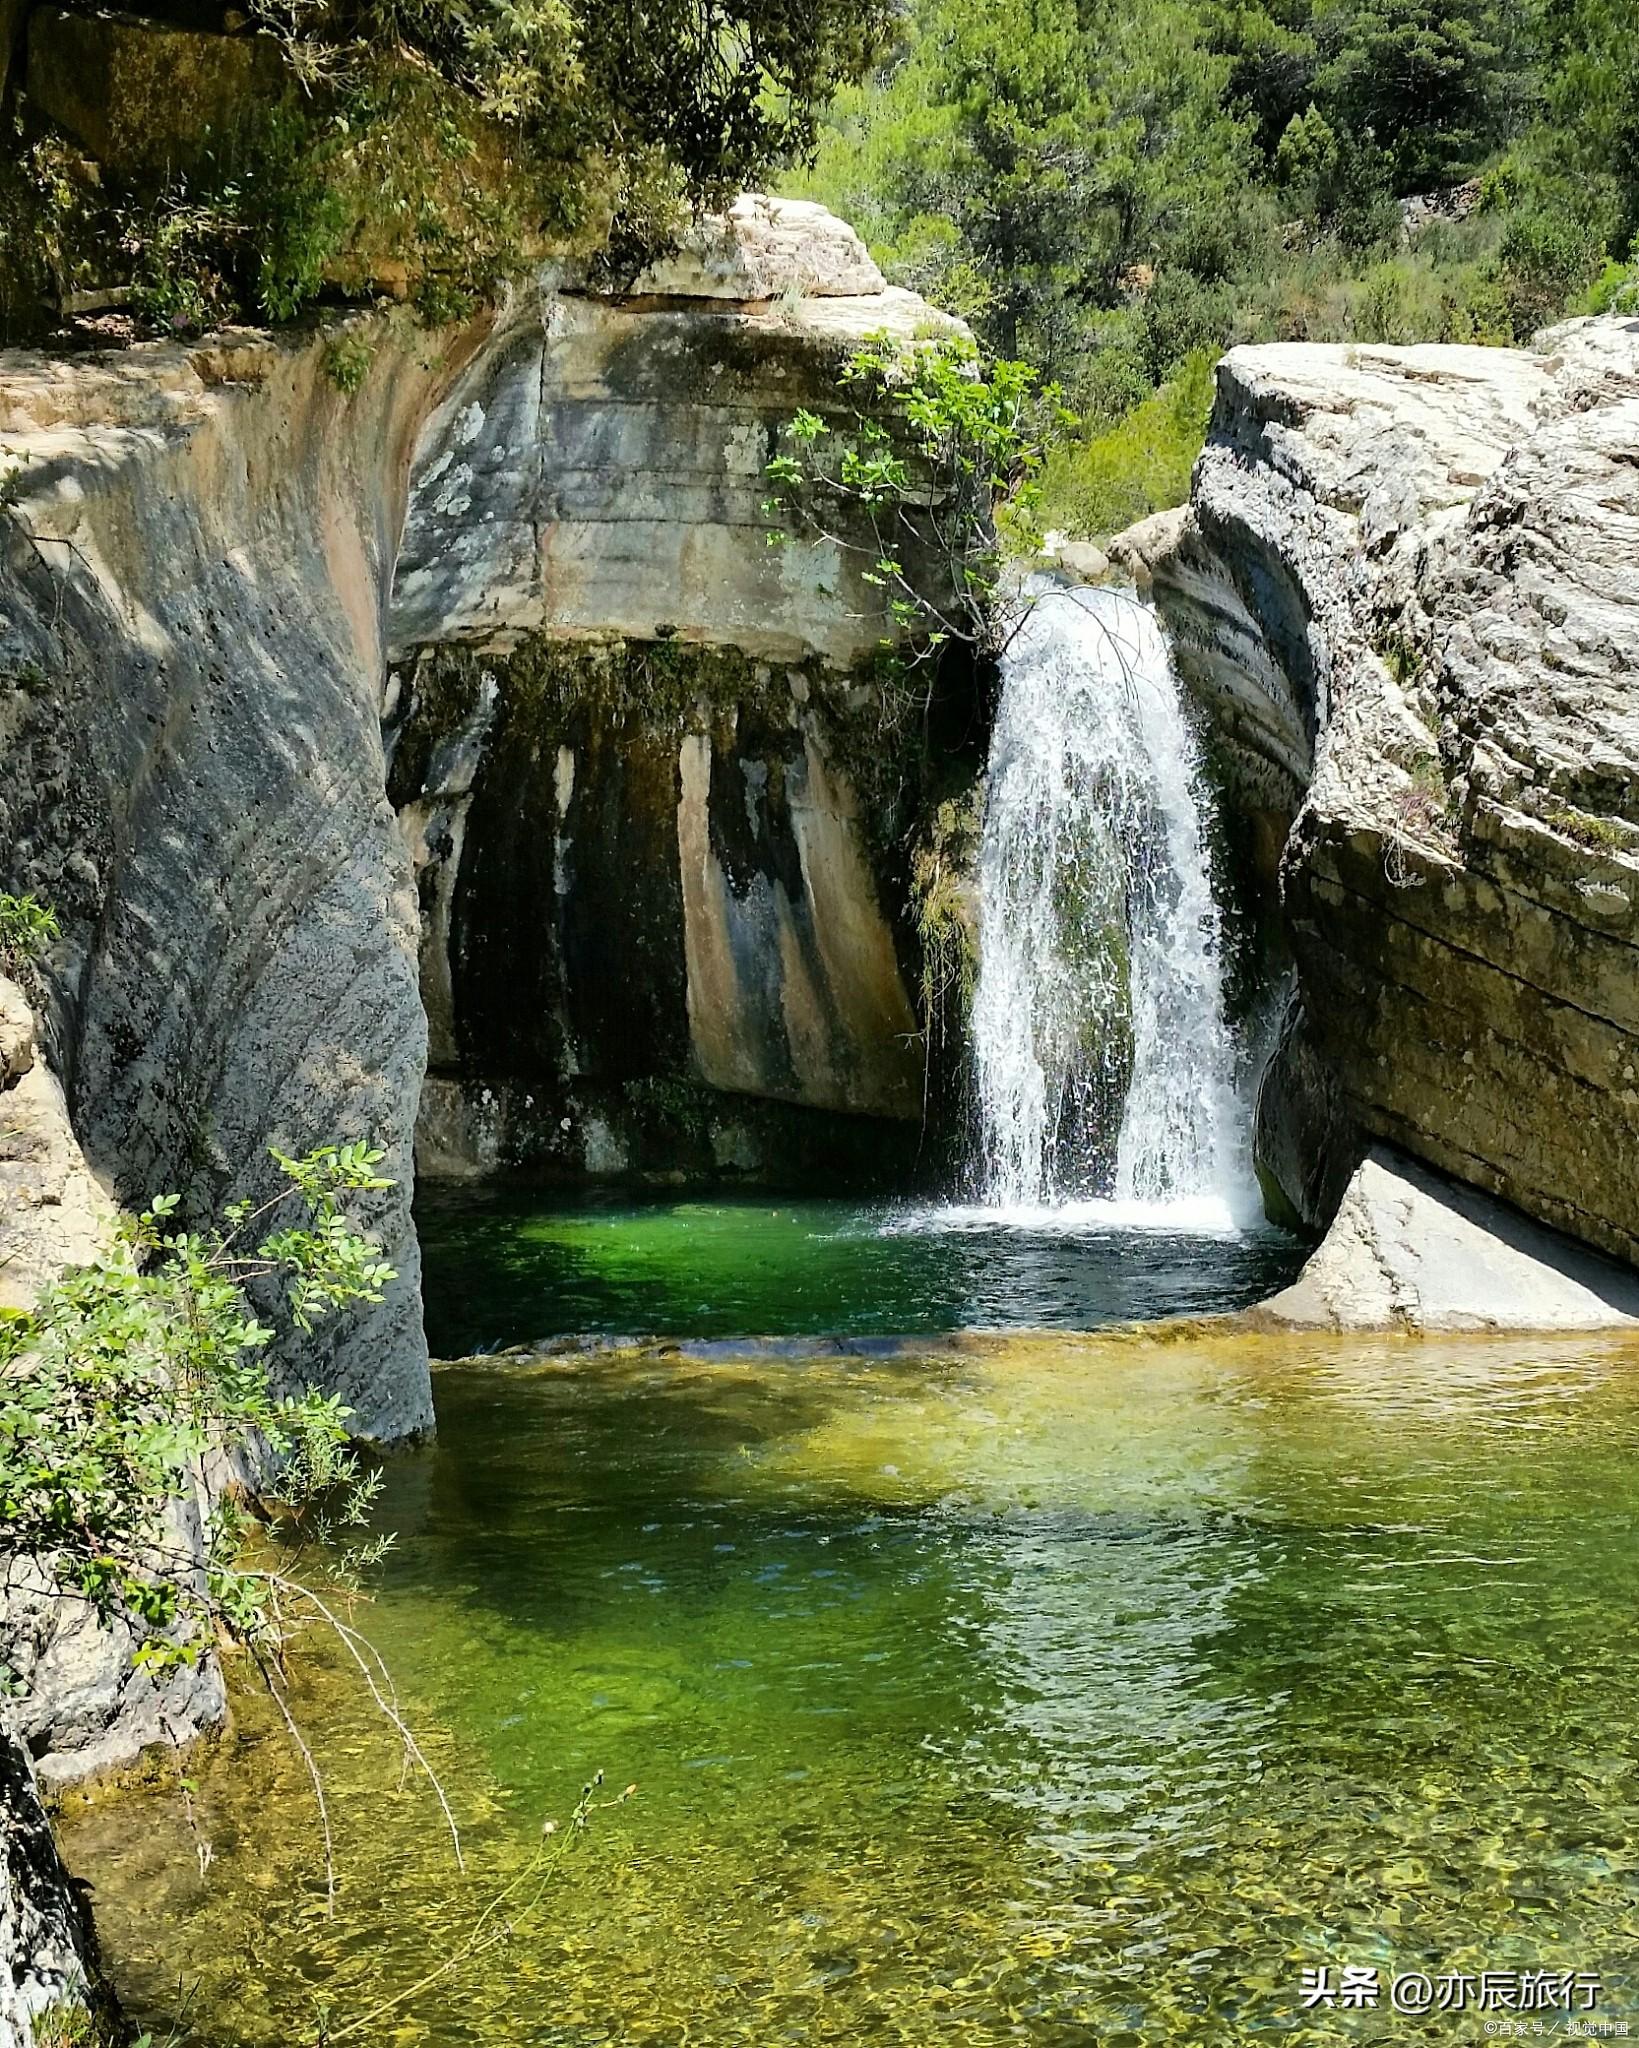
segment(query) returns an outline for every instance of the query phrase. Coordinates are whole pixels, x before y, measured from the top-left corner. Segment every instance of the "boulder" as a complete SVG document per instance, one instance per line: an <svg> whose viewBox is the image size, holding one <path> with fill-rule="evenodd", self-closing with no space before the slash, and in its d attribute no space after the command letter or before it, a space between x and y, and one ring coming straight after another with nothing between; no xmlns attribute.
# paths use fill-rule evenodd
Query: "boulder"
<svg viewBox="0 0 1639 2048"><path fill-rule="evenodd" d="M1474 1331L1556 1332L1639 1327L1639 1275L1526 1218L1492 1198L1433 1173L1405 1156L1379 1146L1368 1155L1350 1181L1326 1236L1293 1285L1264 1304L1257 1313L1278 1323L1338 1329L1401 1328L1411 1332Z"/></svg>
<svg viewBox="0 0 1639 2048"><path fill-rule="evenodd" d="M0 1090L9 1088L33 1067L35 1055L33 1013L22 992L15 983L0 976Z"/></svg>
<svg viewBox="0 0 1639 2048"><path fill-rule="evenodd" d="M741 194L725 214L709 216L685 231L676 250L647 267L628 289L638 295L753 302L791 298L876 296L886 289L882 275L855 229L816 203L761 194Z"/></svg>

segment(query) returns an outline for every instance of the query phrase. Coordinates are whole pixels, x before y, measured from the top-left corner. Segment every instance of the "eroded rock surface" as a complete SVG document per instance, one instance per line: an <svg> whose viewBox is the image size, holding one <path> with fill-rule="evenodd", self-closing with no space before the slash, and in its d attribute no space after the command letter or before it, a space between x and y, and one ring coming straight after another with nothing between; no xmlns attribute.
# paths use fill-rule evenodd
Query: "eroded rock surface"
<svg viewBox="0 0 1639 2048"><path fill-rule="evenodd" d="M18 985L0 976L0 1309L28 1307L42 1285L68 1265L89 1263L105 1245L116 1210L107 1190L90 1170L73 1131L60 1084L37 1046L35 1019Z"/></svg>
<svg viewBox="0 0 1639 2048"><path fill-rule="evenodd" d="M76 2010L82 2019L101 2004L94 1939L87 1910L61 1862L40 1797L27 1749L0 1723L0 2048L33 2048L48 2036L41 2022L56 2014L65 2029ZM64 2030L48 2037L57 2040L69 2038Z"/></svg>
<svg viewBox="0 0 1639 2048"><path fill-rule="evenodd" d="M922 1046L908 987L916 967L900 924L905 784L917 782L930 744L921 700L877 674L882 608L845 544L769 547L766 465L796 408L841 412L838 374L850 345L884 331L908 338L938 318L917 298L887 289L850 229L813 206L749 197L620 297L559 285L525 308L454 384L420 435L390 610L392 665L385 716L396 802L421 888L421 980L431 1033L418 1156L424 1173L457 1176L512 1166L551 1173L804 1177L909 1153L923 1099ZM886 1119L907 1134L884 1142L847 1120Z"/></svg>
<svg viewBox="0 0 1639 2048"><path fill-rule="evenodd" d="M1129 534L1124 558L1151 578L1187 676L1210 710L1238 801L1277 819L1283 904L1313 1056L1326 1064L1361 1139L1375 1135L1623 1259L1639 1259L1639 384L1639 321L1608 318L1555 329L1534 350L1271 347L1234 351L1220 368L1218 405L1187 512Z"/></svg>
<svg viewBox="0 0 1639 2048"><path fill-rule="evenodd" d="M1260 1314L1283 1323L1340 1329L1397 1327L1412 1331L1570 1331L1639 1325L1639 1276L1549 1230L1477 1190L1462 1187L1385 1148L1374 1148L1352 1177L1326 1237L1295 1283L1263 1305Z"/></svg>

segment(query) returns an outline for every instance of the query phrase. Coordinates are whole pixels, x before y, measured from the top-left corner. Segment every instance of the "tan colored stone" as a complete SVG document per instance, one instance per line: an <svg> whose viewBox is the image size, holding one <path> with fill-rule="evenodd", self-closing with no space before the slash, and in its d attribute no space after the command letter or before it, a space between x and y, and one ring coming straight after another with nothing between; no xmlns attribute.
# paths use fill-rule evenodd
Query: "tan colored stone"
<svg viewBox="0 0 1639 2048"><path fill-rule="evenodd" d="M195 169L206 157L230 153L244 113L276 101L290 80L278 43L269 36L230 36L185 29L111 11L81 13L40 6L29 17L27 35L27 87L30 105L69 132L102 164L117 172L159 178Z"/></svg>
<svg viewBox="0 0 1639 2048"><path fill-rule="evenodd" d="M1639 1277L1476 1191L1440 1178L1411 1160L1381 1148L1367 1157L1351 1180L1327 1235L1294 1284L1262 1306L1258 1314L1286 1324L1341 1329L1403 1328L1409 1331L1565 1331L1639 1327Z"/></svg>
<svg viewBox="0 0 1639 2048"><path fill-rule="evenodd" d="M638 294L755 302L791 298L875 296L887 289L881 273L853 228L816 203L761 194L741 194L725 214L706 217L684 233L679 248L642 272L631 289Z"/></svg>

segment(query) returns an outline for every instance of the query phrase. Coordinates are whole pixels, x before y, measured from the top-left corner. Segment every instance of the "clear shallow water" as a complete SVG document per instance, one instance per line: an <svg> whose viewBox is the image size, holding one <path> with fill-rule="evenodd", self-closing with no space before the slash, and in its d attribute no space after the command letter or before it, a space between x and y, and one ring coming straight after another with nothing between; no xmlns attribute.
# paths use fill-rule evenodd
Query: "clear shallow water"
<svg viewBox="0 0 1639 2048"><path fill-rule="evenodd" d="M1228 1212L1210 1201L1165 1208L1094 1202L1001 1215L997 1211L770 1198L587 1198L571 1205L557 1192L478 1194L465 1189L418 1199L429 1340L435 1355L448 1357L567 1334L664 1334L675 1337L929 1335L964 1328L1035 1327L1090 1328L1121 1321L1239 1308L1266 1295L1296 1273L1304 1248L1281 1232L1240 1233L1228 1227Z"/></svg>
<svg viewBox="0 0 1639 2048"><path fill-rule="evenodd" d="M507 1945L351 2039L439 2048L607 2044L1071 2044L1482 2039L1479 2015L1298 2014L1301 1966L1600 1971L1605 2015L1639 2021L1639 1529L1639 1348L1613 1343L1348 1342L1216 1330L929 1343L900 1357L700 1360L653 1348L530 1365L463 1365L439 1373L440 1445L391 1460L381 1520L401 1537L366 1617L466 1826L469 1875L457 1876L431 1810L330 1658L315 1654L297 1694L331 1787L342 1881L337 1918L326 1920L304 1773L248 1693L229 1741L193 1764L199 1824L215 1855L203 1880L177 1795L163 1786L70 1812L63 1832L71 1864L96 1872L98 1915L120 1984L142 2020L219 2048L312 2042L320 2006L338 2029L445 1958L596 1767L641 1789L596 1825Z"/></svg>

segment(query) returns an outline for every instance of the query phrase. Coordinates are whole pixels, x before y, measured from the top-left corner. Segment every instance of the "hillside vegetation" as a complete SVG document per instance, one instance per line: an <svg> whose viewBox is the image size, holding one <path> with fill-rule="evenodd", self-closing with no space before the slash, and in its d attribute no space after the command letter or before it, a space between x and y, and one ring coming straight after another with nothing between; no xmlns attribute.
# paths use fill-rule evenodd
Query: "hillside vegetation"
<svg viewBox="0 0 1639 2048"><path fill-rule="evenodd" d="M892 0L647 0L614 8L589 0L248 0L242 9L142 0L134 13L61 18L42 6L25 17L8 70L0 64L0 340L30 338L85 297L118 291L151 330L188 333L235 317L284 322L323 296L410 298L429 322L460 318L543 255L576 252L628 273L667 242L691 205L718 203L810 151L817 113L839 82L859 76L892 27ZM107 74L90 92L79 88L86 69Z"/></svg>
<svg viewBox="0 0 1639 2048"><path fill-rule="evenodd" d="M891 275L970 320L985 342L1061 381L1083 420L1082 440L1053 463L1047 516L1096 534L1177 497L1203 430L1210 391L1202 366L1225 345L1254 339L1522 343L1557 315L1639 302L1639 43L1631 0L916 0L874 73L835 96L812 167L790 182L856 222Z"/></svg>

